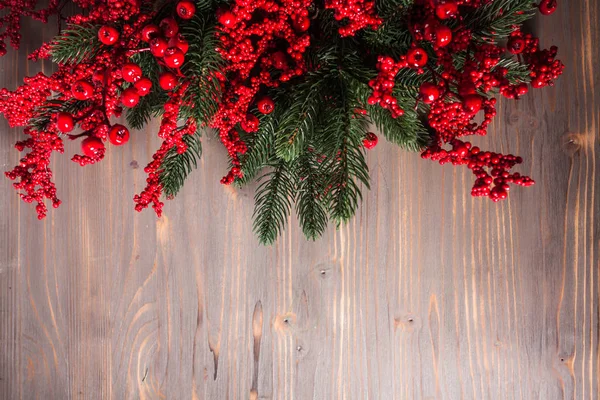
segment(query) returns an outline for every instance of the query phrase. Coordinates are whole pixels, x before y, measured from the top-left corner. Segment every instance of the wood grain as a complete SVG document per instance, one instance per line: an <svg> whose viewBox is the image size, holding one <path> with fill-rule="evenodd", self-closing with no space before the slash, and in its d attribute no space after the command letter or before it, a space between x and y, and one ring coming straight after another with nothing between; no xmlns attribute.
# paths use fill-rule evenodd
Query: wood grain
<svg viewBox="0 0 600 400"><path fill-rule="evenodd" d="M490 137L478 141L483 146L522 155L526 161L521 170L538 180L534 188L513 190L510 200L498 205L468 196L471 178L467 172L433 164L384 143L368 155L374 183L355 219L338 231L331 228L320 242L305 242L291 217L285 234L273 247L260 247L251 232L253 188L235 190L218 184L227 164L222 146L213 138L204 138L204 159L178 198L165 206L165 216L158 221L151 212L135 213L131 199L144 183L143 169L157 145L155 126L133 134L131 145L112 149L103 163L81 169L68 160L77 149L72 145L52 163L63 206L38 223L33 209L20 201L5 178L0 185L0 399L509 399L598 399L599 386L599 221L600 216L599 165L599 3L594 0L563 1L556 15L537 20L532 28L547 46L557 44L568 70L555 87L535 92L518 102L502 102ZM13 88L22 77L50 65L26 63L25 53L53 34L49 31L0 60L0 85ZM1 166L5 170L18 162L19 154L11 147L21 134L2 121L0 138Z"/></svg>

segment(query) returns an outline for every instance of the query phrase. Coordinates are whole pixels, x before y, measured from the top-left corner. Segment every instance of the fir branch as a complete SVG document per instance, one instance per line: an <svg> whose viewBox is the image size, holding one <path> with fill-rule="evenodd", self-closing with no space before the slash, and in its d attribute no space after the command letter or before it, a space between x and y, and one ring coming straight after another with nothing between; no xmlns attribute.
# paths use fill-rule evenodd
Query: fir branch
<svg viewBox="0 0 600 400"><path fill-rule="evenodd" d="M332 90L331 109L324 111L324 117L320 124L320 129L315 136L315 150L324 157L318 172L324 177L324 201L331 218L339 224L351 218L354 214L362 197L359 182L369 188L369 178L368 167L365 160L362 140L366 136L368 124L366 118L362 115L355 113L355 109L359 106L354 100L347 81L348 77L341 71L338 81L338 87Z"/></svg>
<svg viewBox="0 0 600 400"><path fill-rule="evenodd" d="M323 92L327 90L328 79L319 73L308 73L304 82L290 87L285 100L277 99L285 102L282 106L283 111L278 121L275 144L275 152L276 156L284 160L289 161L293 160L299 156L304 147L304 142L313 135L314 126L321 109Z"/></svg>
<svg viewBox="0 0 600 400"><path fill-rule="evenodd" d="M75 65L93 59L101 48L101 44L97 37L100 26L87 24L83 25L69 24L65 30L55 39L51 47L50 53L51 53L53 62L60 64L64 64Z"/></svg>
<svg viewBox="0 0 600 400"><path fill-rule="evenodd" d="M273 153L273 146L275 139L276 131L278 124L278 108L271 114L267 115L263 115L259 118L260 122L259 129L256 133L248 134L240 129L239 132L243 141L248 144L248 150L244 155L240 156L241 166L243 177L235 180L237 186L242 186L253 180L257 176L261 169L265 167L274 158Z"/></svg>
<svg viewBox="0 0 600 400"><path fill-rule="evenodd" d="M344 130L347 134L342 136L339 151L334 157L327 158L321 165L320 173L327 177L325 188L325 201L331 218L339 224L352 218L362 198L359 182L369 189L369 175L362 145L362 139L366 134L366 121L361 118L350 118L344 122Z"/></svg>
<svg viewBox="0 0 600 400"><path fill-rule="evenodd" d="M515 26L519 25L532 18L535 13L535 1L529 0L495 0L488 3L481 7L477 8L472 12L464 16L464 20L468 27L472 29L475 35L485 39L491 39L495 41L508 37L513 31Z"/></svg>
<svg viewBox="0 0 600 400"><path fill-rule="evenodd" d="M170 148L161 164L160 181L164 193L167 198L174 198L184 184L186 178L197 166L198 161L201 157L202 149L200 138L197 134L192 135L184 135L182 140L186 143L187 147L185 152L181 154L177 153L177 147Z"/></svg>
<svg viewBox="0 0 600 400"><path fill-rule="evenodd" d="M296 189L297 193L296 198L296 210L300 226L306 238L315 240L322 235L327 226L328 220L327 210L322 200L324 188L323 177L319 172L320 165L313 148L307 145L300 157L296 161L296 174L297 178Z"/></svg>
<svg viewBox="0 0 600 400"><path fill-rule="evenodd" d="M197 12L193 19L183 26L182 32L189 44L184 73L192 81L183 97L183 104L192 104L182 108L183 117L190 116L197 120L198 125L207 125L218 108L218 103L221 93L221 86L215 75L222 69L224 62L216 49L219 44L215 31L215 21L211 14L205 14Z"/></svg>
<svg viewBox="0 0 600 400"><path fill-rule="evenodd" d="M412 110L407 110L403 116L394 119L389 111L379 106L368 106L368 114L370 119L376 127L378 131L382 133L388 141L392 142L406 150L416 152L421 151L427 144L430 138L430 134L420 120L416 112Z"/></svg>
<svg viewBox="0 0 600 400"><path fill-rule="evenodd" d="M44 131L48 129L54 115L59 112L66 112L74 114L84 109L89 105L89 101L81 101L73 99L65 101L56 99L49 99L43 106L36 109L35 116L30 119L28 123L29 127L30 127L37 131Z"/></svg>
<svg viewBox="0 0 600 400"><path fill-rule="evenodd" d="M525 64L518 61L511 57L507 57L502 59L501 59L494 69L503 67L508 69L507 78L511 84L523 83L529 83L531 80L530 71L529 67Z"/></svg>
<svg viewBox="0 0 600 400"><path fill-rule="evenodd" d="M258 180L262 182L258 188L255 197L255 208L253 216L254 221L253 226L254 231L257 235L261 244L269 244L273 243L283 230L291 209L291 202L293 198L295 189L293 172L288 162L281 160L273 165L273 170L268 172Z"/></svg>
<svg viewBox="0 0 600 400"><path fill-rule="evenodd" d="M150 52L140 52L133 55L131 58L133 62L141 67L143 75L152 81L152 87L150 92L145 96L141 97L137 106L132 108L128 108L126 112L126 118L129 125L135 129L141 129L154 118L162 114L164 105L168 99L166 92L160 88L159 79L160 67L155 58Z"/></svg>

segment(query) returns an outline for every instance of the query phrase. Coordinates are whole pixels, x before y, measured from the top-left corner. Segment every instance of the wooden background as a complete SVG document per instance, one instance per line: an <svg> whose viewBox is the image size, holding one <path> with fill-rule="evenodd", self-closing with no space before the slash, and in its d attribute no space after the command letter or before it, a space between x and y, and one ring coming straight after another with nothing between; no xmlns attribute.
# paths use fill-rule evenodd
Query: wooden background
<svg viewBox="0 0 600 400"><path fill-rule="evenodd" d="M526 161L521 170L538 180L534 188L513 190L510 200L498 205L468 196L472 178L468 172L431 163L382 142L368 157L374 183L354 221L338 230L330 229L322 240L310 244L303 239L292 217L287 233L271 248L260 247L251 231L253 189L235 190L218 184L227 164L224 150L215 138L204 138L205 156L178 199L167 204L164 217L157 221L152 212L134 213L132 197L144 184L143 168L157 145L155 127L134 134L130 145L112 149L102 164L81 168L68 161L77 147L71 143L65 155L55 157L54 168L63 206L38 223L33 208L21 202L6 178L0 181L0 399L432 399L597 399L599 388L599 243L600 197L599 110L600 26L599 2L593 0L560 1L560 11L550 17L537 19L531 28L543 38L542 45L558 44L567 70L555 87L536 92L518 102L503 102L490 136L476 142L489 148L522 155ZM53 33L33 27L45 37L27 40L20 52L12 52L0 60L0 86L15 87L22 77L50 65L26 63L25 53ZM21 134L2 121L0 138L1 166L4 171L16 164L20 155L12 146Z"/></svg>

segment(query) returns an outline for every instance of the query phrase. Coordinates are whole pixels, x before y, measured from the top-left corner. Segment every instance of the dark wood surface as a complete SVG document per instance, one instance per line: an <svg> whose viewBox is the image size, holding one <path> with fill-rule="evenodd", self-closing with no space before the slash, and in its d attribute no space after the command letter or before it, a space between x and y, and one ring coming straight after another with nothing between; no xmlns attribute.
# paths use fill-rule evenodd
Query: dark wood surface
<svg viewBox="0 0 600 400"><path fill-rule="evenodd" d="M354 221L338 230L330 229L322 240L310 244L303 239L293 217L284 236L273 247L260 247L251 231L253 189L236 190L218 184L227 164L224 150L215 138L205 138L203 161L178 198L165 206L165 216L158 221L152 212L134 213L132 198L144 185L143 169L157 145L155 126L133 135L131 145L112 149L102 164L81 168L68 160L76 150L73 144L53 164L63 206L38 223L33 208L21 202L6 178L0 182L0 399L376 399L597 399L599 387L599 319L600 103L598 98L600 58L599 3L595 0L559 1L560 11L550 17L537 19L532 27L546 46L557 44L567 69L557 85L514 102L502 102L490 136L476 142L484 147L521 154L526 160L521 170L538 180L534 188L513 190L509 201L499 204L469 197L471 177L466 171L437 165L383 143L367 156L374 181ZM14 87L21 78L49 65L26 63L25 53L52 33L36 26L43 36L25 42L22 50L0 59L0 86ZM0 140L2 170L16 165L20 155L12 146L21 133L2 122Z"/></svg>

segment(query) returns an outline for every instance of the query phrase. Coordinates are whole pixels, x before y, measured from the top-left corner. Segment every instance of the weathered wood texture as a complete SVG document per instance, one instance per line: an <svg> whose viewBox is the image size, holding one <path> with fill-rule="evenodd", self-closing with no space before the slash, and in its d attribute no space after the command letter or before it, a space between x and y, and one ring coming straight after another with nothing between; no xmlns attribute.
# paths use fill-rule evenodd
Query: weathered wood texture
<svg viewBox="0 0 600 400"><path fill-rule="evenodd" d="M205 138L203 161L177 200L167 203L165 216L158 221L152 212L134 213L131 197L144 185L143 167L156 147L155 128L133 134L131 145L112 149L103 163L82 169L68 161L76 146L70 143L66 155L55 157L54 168L63 206L38 223L33 208L20 201L6 178L0 184L0 399L496 399L596 399L599 388L599 240L600 200L599 109L599 3L594 0L560 1L560 11L548 18L538 19L532 29L542 37L543 46L557 43L568 70L555 87L536 92L518 102L503 102L491 136L477 142L494 149L522 154L526 161L521 171L533 174L538 183L534 188L513 190L510 200L498 205L468 196L471 178L467 172L430 163L384 143L368 155L374 183L354 221L338 230L330 229L322 240L310 244L301 237L295 221L274 247L260 247L251 231L253 189L235 190L218 184L227 163L223 149L216 139ZM1 60L0 86L14 87L24 74L35 72L41 65L26 63L24 54L38 42L31 41ZM2 170L16 164L20 155L11 147L20 134L2 122L0 140Z"/></svg>

